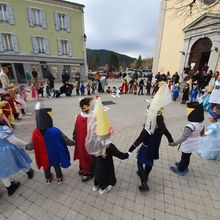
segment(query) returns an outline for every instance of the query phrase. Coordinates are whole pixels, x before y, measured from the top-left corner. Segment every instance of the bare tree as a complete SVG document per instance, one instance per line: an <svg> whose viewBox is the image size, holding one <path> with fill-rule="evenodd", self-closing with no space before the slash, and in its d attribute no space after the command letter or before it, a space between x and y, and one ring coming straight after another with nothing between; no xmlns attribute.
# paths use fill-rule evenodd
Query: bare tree
<svg viewBox="0 0 220 220"><path fill-rule="evenodd" d="M215 7L217 4L217 10L219 13L220 5L220 0L166 0L168 5L167 8L169 10L173 10L175 16L180 16L184 18L186 18L190 16L193 12L197 12L198 13L207 9L206 7L201 7L201 5L207 6L210 8Z"/></svg>

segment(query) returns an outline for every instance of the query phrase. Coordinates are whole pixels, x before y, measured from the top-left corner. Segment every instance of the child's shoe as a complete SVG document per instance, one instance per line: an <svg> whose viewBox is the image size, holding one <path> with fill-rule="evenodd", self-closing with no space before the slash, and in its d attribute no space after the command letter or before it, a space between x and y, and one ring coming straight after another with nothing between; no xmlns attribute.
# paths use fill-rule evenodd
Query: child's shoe
<svg viewBox="0 0 220 220"><path fill-rule="evenodd" d="M20 182L12 181L10 186L8 187L6 187L8 192L8 196L9 196L13 195L16 190L17 190L20 185Z"/></svg>
<svg viewBox="0 0 220 220"><path fill-rule="evenodd" d="M27 175L29 179L32 179L34 176L34 171L31 167L28 172L26 172Z"/></svg>
<svg viewBox="0 0 220 220"><path fill-rule="evenodd" d="M51 177L48 179L46 179L46 184L48 184L48 185L52 182L53 178L53 174L51 172Z"/></svg>
<svg viewBox="0 0 220 220"><path fill-rule="evenodd" d="M179 171L177 167L175 166L176 167L172 166L170 168L171 171L181 176L185 176L185 175L188 171L188 167L187 169L183 171Z"/></svg>
<svg viewBox="0 0 220 220"><path fill-rule="evenodd" d="M98 185L96 186L97 185L93 185L93 190L92 188L93 192L94 192L98 190Z"/></svg>
<svg viewBox="0 0 220 220"><path fill-rule="evenodd" d="M187 168L182 172L185 172L185 174L188 173L189 169ZM176 161L175 165L178 170L178 167L179 163L177 162Z"/></svg>
<svg viewBox="0 0 220 220"><path fill-rule="evenodd" d="M86 182L92 179L93 177L91 174L89 175L82 175L82 179L81 177L82 182Z"/></svg>
<svg viewBox="0 0 220 220"><path fill-rule="evenodd" d="M102 190L103 189L100 189L99 194L101 195L110 191L112 187L110 184L109 186Z"/></svg>
<svg viewBox="0 0 220 220"><path fill-rule="evenodd" d="M57 177L57 183L60 184L63 182L63 177L59 177L58 179Z"/></svg>
<svg viewBox="0 0 220 220"><path fill-rule="evenodd" d="M149 188L146 182L143 182L139 187L139 191L149 191Z"/></svg>

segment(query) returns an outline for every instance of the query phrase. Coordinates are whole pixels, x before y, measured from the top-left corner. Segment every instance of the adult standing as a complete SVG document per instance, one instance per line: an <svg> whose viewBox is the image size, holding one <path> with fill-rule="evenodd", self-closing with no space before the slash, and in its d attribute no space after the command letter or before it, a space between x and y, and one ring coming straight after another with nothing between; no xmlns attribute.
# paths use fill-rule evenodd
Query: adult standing
<svg viewBox="0 0 220 220"><path fill-rule="evenodd" d="M67 71L68 70L63 69L62 76L62 81L64 85L66 82L68 83L70 79L70 77Z"/></svg>
<svg viewBox="0 0 220 220"><path fill-rule="evenodd" d="M38 73L36 69L33 69L32 71L32 75L35 82L36 82L38 77Z"/></svg>
<svg viewBox="0 0 220 220"><path fill-rule="evenodd" d="M48 78L50 89L51 92L54 88L54 80L56 79L53 75L49 69L48 72Z"/></svg>
<svg viewBox="0 0 220 220"><path fill-rule="evenodd" d="M178 83L180 78L178 74L178 72L174 72L176 73L172 76L172 80L173 84L177 84Z"/></svg>
<svg viewBox="0 0 220 220"><path fill-rule="evenodd" d="M8 74L9 70L7 66L8 65L2 65L1 71L0 74L0 80L2 84L3 89L6 89L7 87L10 83L10 81L7 74Z"/></svg>
<svg viewBox="0 0 220 220"><path fill-rule="evenodd" d="M158 81L162 80L161 79L161 75L159 71L155 76L155 79Z"/></svg>

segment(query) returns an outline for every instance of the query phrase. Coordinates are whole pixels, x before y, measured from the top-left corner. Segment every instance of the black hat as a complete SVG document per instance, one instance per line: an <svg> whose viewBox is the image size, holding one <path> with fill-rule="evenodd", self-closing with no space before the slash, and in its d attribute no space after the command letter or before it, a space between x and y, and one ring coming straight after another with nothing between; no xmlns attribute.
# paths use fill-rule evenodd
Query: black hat
<svg viewBox="0 0 220 220"><path fill-rule="evenodd" d="M200 122L204 121L204 115L203 104L201 103L196 102L192 102L187 104L187 109L188 121L193 122Z"/></svg>
<svg viewBox="0 0 220 220"><path fill-rule="evenodd" d="M52 110L51 108L41 108L43 109L35 110L36 116L36 125L39 130L45 130L49 128L53 127L53 121L51 116Z"/></svg>

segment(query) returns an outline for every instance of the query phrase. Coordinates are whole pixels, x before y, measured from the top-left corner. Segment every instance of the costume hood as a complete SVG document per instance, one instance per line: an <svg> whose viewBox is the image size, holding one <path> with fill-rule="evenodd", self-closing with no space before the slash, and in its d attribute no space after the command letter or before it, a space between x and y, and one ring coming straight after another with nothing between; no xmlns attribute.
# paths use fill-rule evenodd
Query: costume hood
<svg viewBox="0 0 220 220"><path fill-rule="evenodd" d="M40 103L37 103L35 107L36 126L39 130L45 130L49 128L53 127L52 112L52 108L41 108Z"/></svg>
<svg viewBox="0 0 220 220"><path fill-rule="evenodd" d="M204 121L204 115L203 104L201 103L196 102L192 102L187 104L187 111L188 121L193 122L200 122Z"/></svg>

